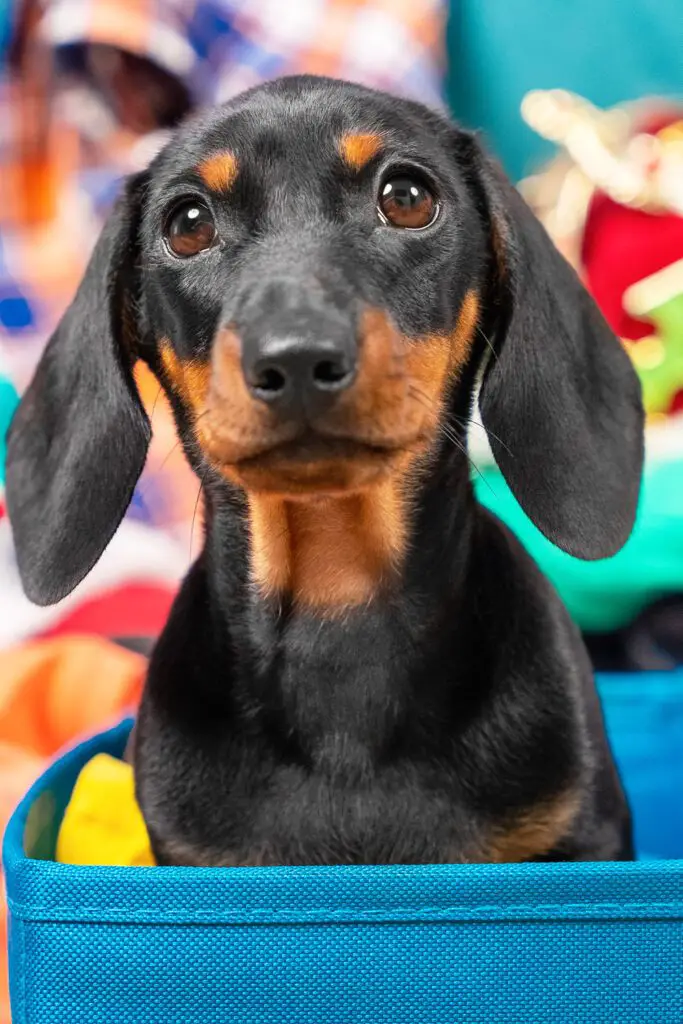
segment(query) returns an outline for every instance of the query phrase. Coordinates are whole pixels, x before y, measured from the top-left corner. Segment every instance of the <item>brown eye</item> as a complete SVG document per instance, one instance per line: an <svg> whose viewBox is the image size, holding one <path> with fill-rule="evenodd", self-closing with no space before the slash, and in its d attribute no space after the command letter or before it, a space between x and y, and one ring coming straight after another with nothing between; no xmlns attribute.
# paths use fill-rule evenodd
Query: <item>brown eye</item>
<svg viewBox="0 0 683 1024"><path fill-rule="evenodd" d="M211 212L205 204L197 201L187 201L175 209L168 222L166 230L166 238L171 251L176 255L182 257L192 256L211 247L217 238L217 233Z"/></svg>
<svg viewBox="0 0 683 1024"><path fill-rule="evenodd" d="M380 216L384 222L399 228L417 229L426 227L433 222L438 212L438 204L427 188L414 178L404 175L398 175L387 180L381 189L378 206Z"/></svg>

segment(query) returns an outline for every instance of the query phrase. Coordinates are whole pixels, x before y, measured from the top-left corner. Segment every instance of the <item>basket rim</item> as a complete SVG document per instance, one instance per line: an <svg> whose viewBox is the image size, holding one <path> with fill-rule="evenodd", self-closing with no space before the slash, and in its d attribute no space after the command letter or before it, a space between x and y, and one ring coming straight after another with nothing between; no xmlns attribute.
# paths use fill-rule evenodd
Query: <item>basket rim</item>
<svg viewBox="0 0 683 1024"><path fill-rule="evenodd" d="M80 866L35 859L25 854L23 841L28 815L35 801L65 775L73 777L95 753L122 751L133 721L129 719L73 747L56 760L34 784L11 816L4 838L3 857L10 913L19 920L42 922L173 924L229 924L358 923L565 920L683 919L683 859L636 862L475 865L414 865L311 867L241 867L233 868ZM633 679L618 676L609 681L628 695Z"/></svg>

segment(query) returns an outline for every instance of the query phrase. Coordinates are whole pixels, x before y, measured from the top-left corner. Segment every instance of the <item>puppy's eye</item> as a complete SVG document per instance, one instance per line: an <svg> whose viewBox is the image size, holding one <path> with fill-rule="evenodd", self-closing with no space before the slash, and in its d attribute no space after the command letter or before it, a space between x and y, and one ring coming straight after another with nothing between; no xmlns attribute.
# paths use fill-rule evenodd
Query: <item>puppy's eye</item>
<svg viewBox="0 0 683 1024"><path fill-rule="evenodd" d="M398 228L418 229L426 227L434 221L438 213L438 203L432 194L421 182L407 175L397 175L388 179L381 188L378 204L378 212L383 222Z"/></svg>
<svg viewBox="0 0 683 1024"><path fill-rule="evenodd" d="M180 257L187 257L195 255L211 247L217 239L217 232L213 217L208 207L203 203L194 200L185 202L174 210L166 226L165 236L169 247L174 254Z"/></svg>

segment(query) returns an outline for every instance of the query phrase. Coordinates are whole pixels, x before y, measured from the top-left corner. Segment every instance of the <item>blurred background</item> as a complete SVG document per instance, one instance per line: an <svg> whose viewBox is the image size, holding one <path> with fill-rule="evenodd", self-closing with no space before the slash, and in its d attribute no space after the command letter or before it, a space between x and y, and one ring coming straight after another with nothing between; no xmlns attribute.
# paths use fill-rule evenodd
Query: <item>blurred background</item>
<svg viewBox="0 0 683 1024"><path fill-rule="evenodd" d="M123 176L146 165L173 128L190 110L227 99L248 86L282 74L310 72L352 79L447 109L468 127L479 128L561 250L578 269L616 333L622 338L642 379L648 416L646 468L637 527L626 548L613 559L591 565L575 561L549 545L522 514L492 462L481 427L473 423L471 442L478 496L512 526L559 589L587 640L597 669L618 671L675 670L683 660L683 23L679 0L570 0L553 4L533 0L155 0L0 0L0 826L33 778L60 747L120 716L137 701L149 648L162 627L176 588L202 541L198 484L186 469L158 383L140 365L137 383L152 415L154 438L149 460L127 517L98 566L65 602L47 610L31 606L21 593L2 496L4 435L12 413L54 325L70 300ZM0 1024L10 1020L0 968Z"/></svg>

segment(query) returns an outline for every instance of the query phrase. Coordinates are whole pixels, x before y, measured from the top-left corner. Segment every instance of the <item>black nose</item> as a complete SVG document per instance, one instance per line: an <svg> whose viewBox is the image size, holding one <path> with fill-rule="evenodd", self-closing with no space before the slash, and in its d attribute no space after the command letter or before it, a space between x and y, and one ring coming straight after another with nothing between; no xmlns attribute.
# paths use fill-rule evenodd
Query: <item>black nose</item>
<svg viewBox="0 0 683 1024"><path fill-rule="evenodd" d="M243 369L247 386L256 399L272 405L309 407L324 404L353 383L356 370L356 357L355 344L350 341L312 340L288 337L271 337L260 340L251 352L243 354Z"/></svg>

